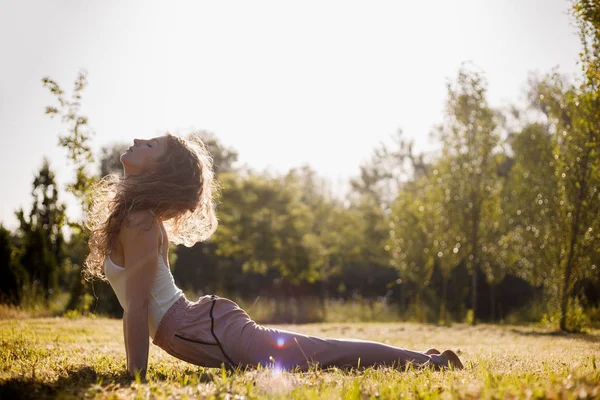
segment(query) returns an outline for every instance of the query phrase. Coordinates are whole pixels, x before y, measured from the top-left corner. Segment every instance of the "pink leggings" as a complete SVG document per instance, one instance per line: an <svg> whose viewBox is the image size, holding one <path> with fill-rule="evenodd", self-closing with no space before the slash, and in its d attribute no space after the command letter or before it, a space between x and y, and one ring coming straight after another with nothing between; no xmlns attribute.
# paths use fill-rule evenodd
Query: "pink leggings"
<svg viewBox="0 0 600 400"><path fill-rule="evenodd" d="M201 297L195 304L182 297L169 309L160 322L153 342L170 354L180 359L196 365L208 367L219 367L223 364L228 367L254 367L259 364L283 370L297 369L306 370L311 365L316 363L323 368L335 366L340 368L355 367L359 367L384 366L403 368L409 363L417 367L425 366L442 367L448 363L437 355L430 355L366 340L324 338L264 327L256 323L233 301L213 295Z"/></svg>

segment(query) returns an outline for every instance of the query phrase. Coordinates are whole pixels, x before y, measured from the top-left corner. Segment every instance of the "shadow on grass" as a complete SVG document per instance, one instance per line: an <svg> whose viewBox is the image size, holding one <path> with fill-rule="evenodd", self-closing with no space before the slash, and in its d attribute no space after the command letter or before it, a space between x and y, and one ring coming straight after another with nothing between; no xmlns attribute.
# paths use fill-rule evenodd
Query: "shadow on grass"
<svg viewBox="0 0 600 400"><path fill-rule="evenodd" d="M93 367L85 366L69 372L67 376L58 378L56 381L48 382L38 380L26 377L12 378L0 383L0 399L32 399L64 397L69 398L73 397L80 398L84 397L87 391L94 388L94 386L99 384L102 386L97 386L97 391L102 391L102 387L109 385L111 392L119 388L129 388L134 381L126 371L118 373L99 373ZM212 382L214 378L213 374L199 371L193 372L189 374L194 374L199 382ZM151 377L152 381L165 381L173 378L160 373L155 373Z"/></svg>
<svg viewBox="0 0 600 400"><path fill-rule="evenodd" d="M571 339L580 340L593 343L600 343L600 335L596 334L586 333L573 333L561 331L540 331L523 329L511 328L510 331L517 334L525 336L542 337L549 337L564 338Z"/></svg>

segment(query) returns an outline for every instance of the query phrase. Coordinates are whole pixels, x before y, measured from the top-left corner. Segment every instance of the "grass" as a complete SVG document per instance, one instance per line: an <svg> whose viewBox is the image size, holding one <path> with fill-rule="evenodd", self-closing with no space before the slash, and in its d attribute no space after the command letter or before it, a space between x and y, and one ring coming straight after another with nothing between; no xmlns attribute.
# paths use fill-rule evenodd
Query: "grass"
<svg viewBox="0 0 600 400"><path fill-rule="evenodd" d="M151 344L147 382L130 381L125 373L125 357L121 320L101 318L22 318L0 320L0 399L23 398L130 398L305 399L334 399L461 398L600 398L600 331L594 330L585 335L565 334L537 327L479 325L474 327L458 324L448 327L407 323L336 323L278 326L307 334L334 337L348 337L374 340L411 349L450 348L457 350L466 366L465 370L444 372L382 369L372 369L347 371L314 369L303 373L281 372L265 369L232 372L198 367L173 358Z"/></svg>

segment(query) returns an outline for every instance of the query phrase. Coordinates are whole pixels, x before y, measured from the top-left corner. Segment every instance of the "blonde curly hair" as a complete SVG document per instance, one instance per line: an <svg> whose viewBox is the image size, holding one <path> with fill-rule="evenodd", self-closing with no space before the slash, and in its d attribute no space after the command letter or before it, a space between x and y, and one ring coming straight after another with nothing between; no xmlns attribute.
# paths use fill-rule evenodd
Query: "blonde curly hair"
<svg viewBox="0 0 600 400"><path fill-rule="evenodd" d="M218 189L212 166L212 159L203 142L195 134L185 139L167 133L167 150L158 160L156 166L143 174L123 177L112 174L99 181L92 189L92 204L87 217L86 225L90 231L89 245L90 251L84 263L83 274L85 278L106 280L103 270L103 264L115 242L121 228L127 221L128 216L132 211L147 210L163 221L171 242L191 247L197 242L207 240L216 230L218 223L215 212L215 203L213 198Z"/></svg>

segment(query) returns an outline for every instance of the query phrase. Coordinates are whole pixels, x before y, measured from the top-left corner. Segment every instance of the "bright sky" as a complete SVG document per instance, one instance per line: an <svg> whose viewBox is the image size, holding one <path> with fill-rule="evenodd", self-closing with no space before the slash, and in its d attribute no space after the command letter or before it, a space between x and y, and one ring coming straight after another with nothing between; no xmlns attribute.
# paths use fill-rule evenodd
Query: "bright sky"
<svg viewBox="0 0 600 400"><path fill-rule="evenodd" d="M29 212L31 184L44 156L48 157L61 185L73 179L72 169L65 159L66 153L57 147L57 135L63 128L60 123L44 115L44 107L54 102L40 78L50 76L70 92L79 68L88 70L89 85L84 92L83 109L95 131L94 148L116 141L159 135L166 131L185 133L191 129L205 129L216 133L223 143L239 151L241 163L261 171L266 168L279 172L307 163L341 189L379 142L386 142L400 128L423 149L432 148L428 134L442 119L447 79L454 79L462 61L471 61L487 74L490 104L497 107L522 100L529 70L546 72L558 64L562 73L576 73L580 43L568 14L568 0L356 1L254 1L4 0L0 2L0 145L2 196L0 222L12 229L18 225L13 211L22 206ZM75 203L67 201L73 216Z"/></svg>

